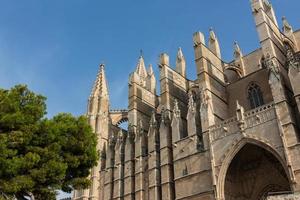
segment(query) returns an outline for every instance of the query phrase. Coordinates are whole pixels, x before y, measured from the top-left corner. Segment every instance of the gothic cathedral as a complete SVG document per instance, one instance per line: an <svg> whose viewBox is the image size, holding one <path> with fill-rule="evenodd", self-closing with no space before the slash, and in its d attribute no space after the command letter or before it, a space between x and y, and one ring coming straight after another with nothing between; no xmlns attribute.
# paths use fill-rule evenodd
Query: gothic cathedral
<svg viewBox="0 0 300 200"><path fill-rule="evenodd" d="M170 67L168 54L160 54L159 67L160 96L156 94L156 79L151 65L146 69L143 56L139 58L136 69L129 77L128 108L123 110L110 110L109 94L104 65L100 65L100 69L89 99L87 115L89 122L98 138L98 149L101 153L97 167L91 169L90 179L92 183L89 189L75 191L73 200L253 200L295 198L300 191L300 30L296 32L284 17L283 28L279 28L273 7L268 0L250 0L260 43L260 48L244 56L238 44L234 43L234 61L224 62L221 57L219 42L214 30L210 30L207 42L203 33L199 32L194 33L193 38L197 80L189 80L186 76L186 64L182 49L178 50L175 67ZM128 122L128 129L124 130L119 125L124 122Z"/></svg>

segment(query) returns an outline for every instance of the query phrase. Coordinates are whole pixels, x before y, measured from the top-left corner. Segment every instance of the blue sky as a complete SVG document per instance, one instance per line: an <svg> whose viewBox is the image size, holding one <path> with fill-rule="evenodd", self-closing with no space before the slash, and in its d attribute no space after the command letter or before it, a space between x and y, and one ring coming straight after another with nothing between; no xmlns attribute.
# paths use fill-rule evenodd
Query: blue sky
<svg viewBox="0 0 300 200"><path fill-rule="evenodd" d="M111 102L111 108L127 108L127 87L128 73L133 72L142 48L146 64L152 63L157 73L157 65L158 55L162 52L167 52L174 66L177 47L182 47L188 66L188 78L195 79L195 68L192 41L193 32L201 31L208 37L208 28L213 27L219 39L224 60L228 61L232 59L234 40L238 41L245 55L259 46L250 7L249 0L134 0L28 0L0 0L0 87L9 88L18 83L27 84L31 89L48 97L48 117L52 116L59 112L68 112L78 115L83 114L86 110L86 105L99 65L103 61L106 65L106 72L109 83ZM282 16L286 16L295 29L300 28L300 0L272 0L280 25Z"/></svg>

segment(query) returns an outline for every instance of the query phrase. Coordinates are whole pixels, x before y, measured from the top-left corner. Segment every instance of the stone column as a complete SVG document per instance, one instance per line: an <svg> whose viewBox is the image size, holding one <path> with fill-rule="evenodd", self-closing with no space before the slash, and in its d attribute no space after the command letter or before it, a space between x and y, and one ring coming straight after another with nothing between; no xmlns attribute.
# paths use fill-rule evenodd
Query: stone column
<svg viewBox="0 0 300 200"><path fill-rule="evenodd" d="M135 187L135 146L134 142L135 138L135 128L132 127L134 126L129 125L128 130L128 136L126 139L125 149L124 168L124 200L135 200L135 195L134 193Z"/></svg>
<svg viewBox="0 0 300 200"><path fill-rule="evenodd" d="M161 121L159 129L160 145L160 158L161 164L160 162L161 174L161 181L162 199L165 200L174 200L175 198L174 172L173 163L172 136L170 122L170 114L168 110L162 109L161 116Z"/></svg>

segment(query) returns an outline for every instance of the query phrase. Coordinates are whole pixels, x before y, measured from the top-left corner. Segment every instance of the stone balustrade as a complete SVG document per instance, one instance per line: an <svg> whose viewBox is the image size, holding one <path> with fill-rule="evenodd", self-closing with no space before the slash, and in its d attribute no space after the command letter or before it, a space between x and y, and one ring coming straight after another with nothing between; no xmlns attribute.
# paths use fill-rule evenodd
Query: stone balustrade
<svg viewBox="0 0 300 200"><path fill-rule="evenodd" d="M238 132L238 122L236 117L235 117L228 119L219 124L213 125L215 126L210 127L210 133L211 141L214 141L222 138L235 133Z"/></svg>
<svg viewBox="0 0 300 200"><path fill-rule="evenodd" d="M280 195L270 195L270 196L265 199L267 200L300 200L300 194L282 194Z"/></svg>
<svg viewBox="0 0 300 200"><path fill-rule="evenodd" d="M246 112L244 113L246 126L248 128L250 128L255 126L266 122L272 120L276 118L276 115L273 103L270 103L257 108Z"/></svg>
<svg viewBox="0 0 300 200"><path fill-rule="evenodd" d="M237 117L233 117L226 120L221 123L214 125L210 127L210 134L211 140L212 142L232 134L238 133L240 130L239 124L244 123L244 130L254 127L272 120L276 119L276 115L273 101L272 103L266 104L262 106L245 112L244 115L244 120L239 121L238 122Z"/></svg>
<svg viewBox="0 0 300 200"><path fill-rule="evenodd" d="M109 111L111 113L126 113L129 111L125 109L114 109Z"/></svg>

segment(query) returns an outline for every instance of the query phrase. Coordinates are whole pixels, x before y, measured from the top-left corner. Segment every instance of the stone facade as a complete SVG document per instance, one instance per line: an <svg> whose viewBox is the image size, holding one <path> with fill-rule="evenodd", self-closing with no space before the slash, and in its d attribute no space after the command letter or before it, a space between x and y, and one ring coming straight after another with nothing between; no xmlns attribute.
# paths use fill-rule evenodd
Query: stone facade
<svg viewBox="0 0 300 200"><path fill-rule="evenodd" d="M234 61L226 62L222 60L218 38L212 29L210 32L207 46L204 34L197 32L193 35L197 80L189 80L186 76L186 64L182 49L178 50L175 68L170 67L169 56L163 52L160 56L158 67L159 67L160 96L156 94L156 79L151 65L146 69L143 56L139 58L136 71L130 74L129 81L128 110L110 110L108 88L102 64L89 100L87 115L90 123L98 137L98 150L102 152L98 166L91 170L91 187L87 190L76 191L72 200L195 200L251 200L266 199L271 192L284 192L295 193L300 191L300 145L299 141L300 115L300 31L294 31L287 20L283 17L283 28L280 32L273 8L268 0L251 0L251 6L261 47L249 54L244 55L238 44L234 44ZM124 130L118 125L128 120L128 129Z"/></svg>

